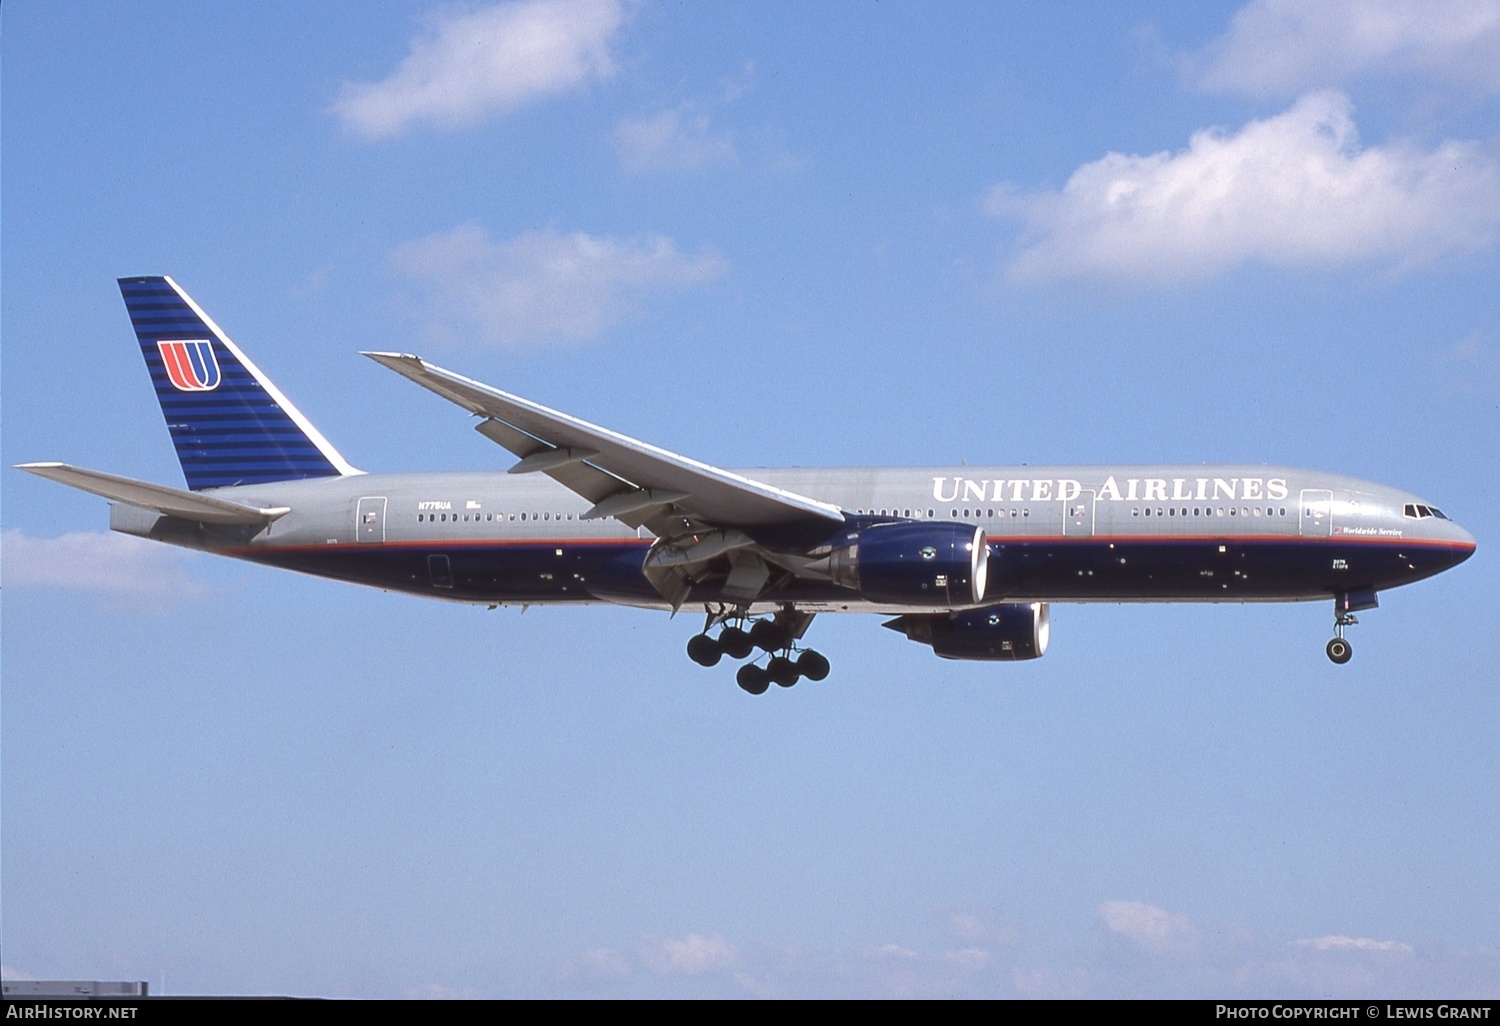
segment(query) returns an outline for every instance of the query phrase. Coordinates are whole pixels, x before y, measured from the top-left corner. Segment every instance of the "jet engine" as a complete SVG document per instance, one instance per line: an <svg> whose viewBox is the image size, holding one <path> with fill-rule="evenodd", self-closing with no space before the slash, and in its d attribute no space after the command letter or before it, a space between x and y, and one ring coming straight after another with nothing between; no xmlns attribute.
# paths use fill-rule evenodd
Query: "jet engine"
<svg viewBox="0 0 1500 1026"><path fill-rule="evenodd" d="M884 626L906 635L909 639L930 645L939 657L960 660L1014 661L1038 658L1046 651L1050 630L1050 613L1047 603L997 605L950 615L907 614L886 622Z"/></svg>
<svg viewBox="0 0 1500 1026"><path fill-rule="evenodd" d="M984 530L972 525L942 522L903 522L873 525L860 530L828 555L829 575L835 583L856 591L867 600L903 605L933 607L969 605L984 600L988 568L988 544Z"/></svg>

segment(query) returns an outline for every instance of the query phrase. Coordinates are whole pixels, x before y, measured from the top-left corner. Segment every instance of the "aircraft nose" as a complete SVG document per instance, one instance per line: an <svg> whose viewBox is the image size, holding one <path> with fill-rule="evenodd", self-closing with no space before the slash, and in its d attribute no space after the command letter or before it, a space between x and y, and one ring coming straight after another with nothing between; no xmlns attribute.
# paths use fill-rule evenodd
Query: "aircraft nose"
<svg viewBox="0 0 1500 1026"><path fill-rule="evenodd" d="M1446 526L1450 529L1450 542L1453 559L1451 565L1456 565L1468 559L1476 551L1477 543L1473 536L1465 529L1450 520Z"/></svg>

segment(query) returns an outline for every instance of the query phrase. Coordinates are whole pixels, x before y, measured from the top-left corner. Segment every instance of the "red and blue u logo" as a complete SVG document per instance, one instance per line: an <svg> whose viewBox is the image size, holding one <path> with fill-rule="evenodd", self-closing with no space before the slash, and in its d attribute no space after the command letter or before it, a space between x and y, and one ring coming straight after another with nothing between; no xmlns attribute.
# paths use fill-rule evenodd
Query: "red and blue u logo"
<svg viewBox="0 0 1500 1026"><path fill-rule="evenodd" d="M207 391L217 388L221 380L221 374L209 340L161 340L157 342L168 377L174 387L183 391Z"/></svg>

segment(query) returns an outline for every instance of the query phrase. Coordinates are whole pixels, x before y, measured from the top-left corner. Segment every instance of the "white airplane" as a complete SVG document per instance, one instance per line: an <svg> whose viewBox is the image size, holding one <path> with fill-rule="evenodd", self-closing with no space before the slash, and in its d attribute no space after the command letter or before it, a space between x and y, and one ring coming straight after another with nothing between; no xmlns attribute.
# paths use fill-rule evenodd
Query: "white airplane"
<svg viewBox="0 0 1500 1026"><path fill-rule="evenodd" d="M894 615L885 625L951 659L1014 660L1040 657L1048 646L1050 601L1219 602L1333 600L1336 621L1327 656L1342 664L1353 654L1343 630L1377 602L1377 592L1438 574L1473 555L1475 539L1429 502L1400 490L1328 473L1258 465L1066 466L725 470L640 442L399 353L364 354L483 419L475 429L518 457L508 472L366 474L352 467L172 279L164 277L121 278L120 287L186 477L187 491L58 463L23 463L21 469L112 499L111 527L117 531L311 574L425 596L490 605L601 602L705 613L704 629L688 642L688 656L704 666L753 656L737 671L738 684L752 694L828 675L828 659L800 642L817 613L862 612Z"/></svg>

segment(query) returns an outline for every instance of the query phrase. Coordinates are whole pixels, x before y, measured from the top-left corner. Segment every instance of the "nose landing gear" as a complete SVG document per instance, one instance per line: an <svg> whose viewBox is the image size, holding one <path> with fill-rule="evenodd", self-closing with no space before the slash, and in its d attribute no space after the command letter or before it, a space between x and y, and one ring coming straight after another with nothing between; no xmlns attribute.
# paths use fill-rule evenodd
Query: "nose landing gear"
<svg viewBox="0 0 1500 1026"><path fill-rule="evenodd" d="M1341 665L1347 663L1352 657L1352 645L1342 637L1343 627L1357 623L1357 619L1349 614L1347 618L1336 621L1336 630L1339 635L1329 641L1326 647L1326 654L1333 663Z"/></svg>
<svg viewBox="0 0 1500 1026"><path fill-rule="evenodd" d="M1328 657L1334 664L1343 665L1352 659L1352 646L1344 637L1345 628L1357 624L1358 620L1354 614L1356 610L1372 609L1378 607L1378 595L1372 587L1355 591L1338 593L1334 598L1335 612L1335 637L1328 642L1325 650Z"/></svg>

